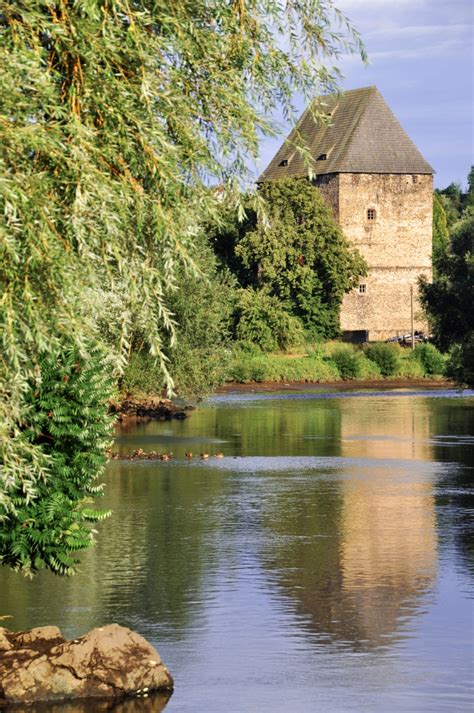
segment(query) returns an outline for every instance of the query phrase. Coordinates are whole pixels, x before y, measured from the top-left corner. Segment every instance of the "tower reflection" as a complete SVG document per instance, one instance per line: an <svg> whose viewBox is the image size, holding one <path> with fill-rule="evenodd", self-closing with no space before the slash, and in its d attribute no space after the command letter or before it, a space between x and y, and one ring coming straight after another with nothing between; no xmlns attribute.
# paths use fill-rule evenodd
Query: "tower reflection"
<svg viewBox="0 0 474 713"><path fill-rule="evenodd" d="M340 401L341 417L340 456L344 459L330 472L308 472L293 480L290 476L279 500L265 507L264 523L274 535L262 558L273 582L282 589L301 618L302 626L325 640L336 640L360 650L386 645L402 635L404 619L416 611L435 577L437 565L437 540L432 482L433 472L429 465L432 455L429 443L429 405L423 400L408 409L403 399L381 405L374 399L373 408L361 413L358 399ZM308 480L314 481L313 487L308 487Z"/></svg>

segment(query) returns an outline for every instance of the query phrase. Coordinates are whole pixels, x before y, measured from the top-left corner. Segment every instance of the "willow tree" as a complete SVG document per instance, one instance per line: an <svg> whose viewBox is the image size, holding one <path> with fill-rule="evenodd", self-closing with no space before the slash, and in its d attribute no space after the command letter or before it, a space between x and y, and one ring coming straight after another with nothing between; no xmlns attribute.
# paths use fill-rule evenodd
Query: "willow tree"
<svg viewBox="0 0 474 713"><path fill-rule="evenodd" d="M25 397L37 377L38 364L49 352L74 347L86 358L88 343L100 340L95 321L102 304L97 295L119 283L125 298L117 355L126 354L133 315L138 312L147 325L150 347L167 374L162 345L174 335L173 318L162 295L174 287L184 264L193 269L188 253L198 222L214 214L216 195L208 187L218 182L232 190L246 174L248 159L257 157L259 137L277 130L270 118L278 108L289 121L295 112L291 98L298 94L306 99L337 88L339 74L334 64L341 52L364 53L357 33L330 0L176 0L42 0L0 1L0 52L1 354L0 372L2 439L0 508L2 519L18 517L18 508L11 496L33 502L48 477L48 457L36 442L23 438L31 401Z"/></svg>

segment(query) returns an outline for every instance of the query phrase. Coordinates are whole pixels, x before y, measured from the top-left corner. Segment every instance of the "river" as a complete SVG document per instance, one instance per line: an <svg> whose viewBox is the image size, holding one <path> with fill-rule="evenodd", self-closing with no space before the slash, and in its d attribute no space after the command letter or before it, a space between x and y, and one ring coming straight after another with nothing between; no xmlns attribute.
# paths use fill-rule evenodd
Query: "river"
<svg viewBox="0 0 474 713"><path fill-rule="evenodd" d="M100 524L96 547L81 556L80 574L68 581L43 573L32 581L7 570L0 572L0 612L13 617L3 624L17 630L48 624L58 625L67 637L77 637L93 627L114 621L137 630L155 645L175 678L176 690L165 708L166 713L428 713L472 711L474 555L473 528L474 400L470 391L406 391L330 393L314 390L298 393L230 393L213 396L185 421L128 425L117 434L116 449L125 454L137 448L175 453L169 462L110 462L104 478L106 494L99 506L113 508L113 517ZM160 703L148 700L119 705L115 711L161 711ZM76 705L53 707L59 713L100 710ZM211 458L202 461L198 454L208 451ZM184 457L188 450L196 454L191 461Z"/></svg>

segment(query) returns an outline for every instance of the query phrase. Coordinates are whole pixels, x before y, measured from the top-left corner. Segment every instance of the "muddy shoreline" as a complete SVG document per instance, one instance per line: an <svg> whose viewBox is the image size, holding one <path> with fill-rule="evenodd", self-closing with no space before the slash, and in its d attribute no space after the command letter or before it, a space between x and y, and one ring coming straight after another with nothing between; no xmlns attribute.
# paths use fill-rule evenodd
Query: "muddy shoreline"
<svg viewBox="0 0 474 713"><path fill-rule="evenodd" d="M218 388L215 393L250 392L298 391L319 390L339 392L370 389L382 390L391 389L410 389L414 388L443 389L460 388L453 382L448 380L430 379L409 379L401 378L399 379L369 380L361 380L322 382L309 382L305 381L287 382L251 382L245 383L229 382Z"/></svg>
<svg viewBox="0 0 474 713"><path fill-rule="evenodd" d="M303 381L281 382L228 382L217 389L214 393L218 394L231 393L260 393L282 391L294 392L309 391L340 392L364 390L411 389L427 389L438 390L460 388L453 381L436 379L401 379L336 381L328 382L311 382ZM196 407L180 399L172 400L157 396L137 397L128 395L122 399L109 403L110 412L116 414L117 421L124 423L146 422L151 420L168 421L173 419L182 420L186 419Z"/></svg>

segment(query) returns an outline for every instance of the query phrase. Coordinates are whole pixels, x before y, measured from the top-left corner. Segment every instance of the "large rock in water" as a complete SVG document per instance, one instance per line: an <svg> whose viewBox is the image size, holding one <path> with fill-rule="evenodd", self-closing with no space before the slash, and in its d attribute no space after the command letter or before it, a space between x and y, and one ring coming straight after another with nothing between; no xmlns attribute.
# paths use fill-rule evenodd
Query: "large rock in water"
<svg viewBox="0 0 474 713"><path fill-rule="evenodd" d="M93 629L82 638L66 641L57 627L39 627L26 632L16 633L0 627L0 707L17 702L30 702L46 700L65 700L77 698L116 698L155 691L172 691L173 680L158 653L144 638L128 629L115 624Z"/></svg>

